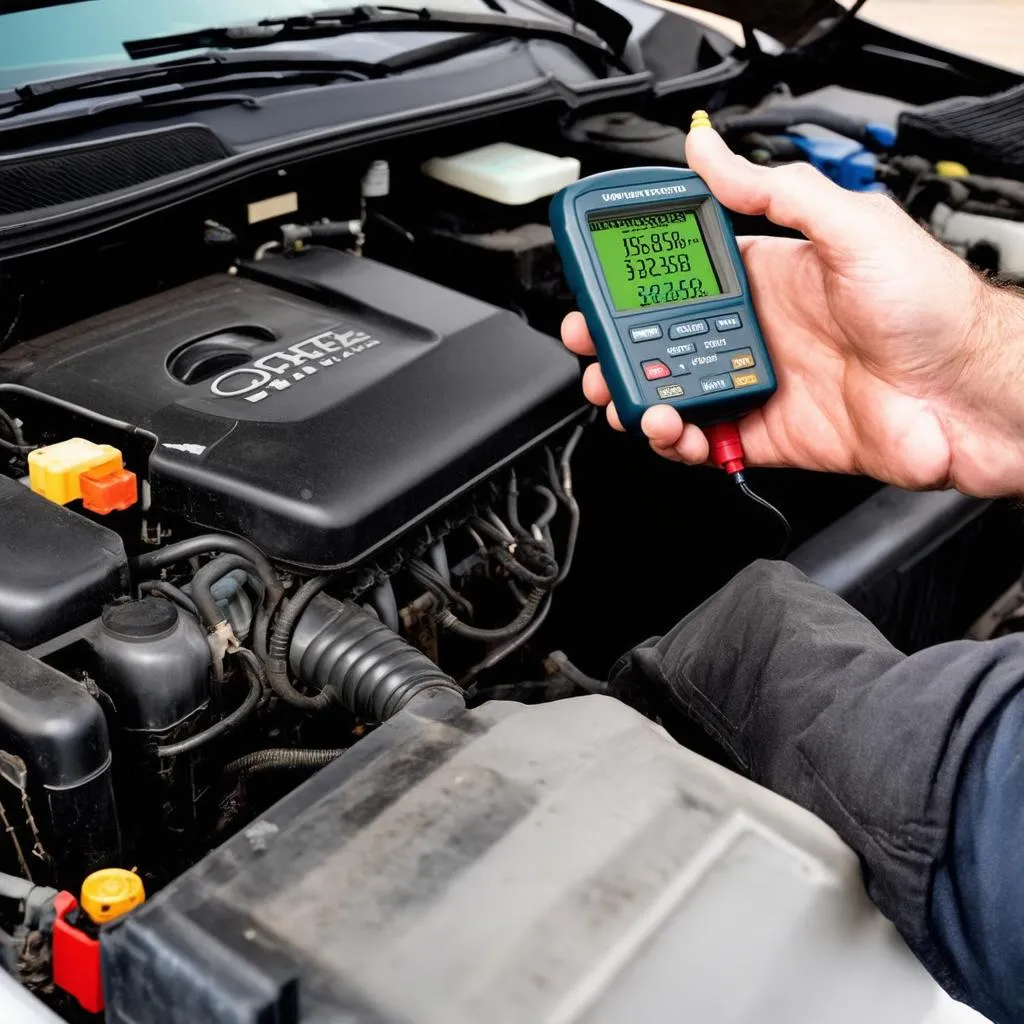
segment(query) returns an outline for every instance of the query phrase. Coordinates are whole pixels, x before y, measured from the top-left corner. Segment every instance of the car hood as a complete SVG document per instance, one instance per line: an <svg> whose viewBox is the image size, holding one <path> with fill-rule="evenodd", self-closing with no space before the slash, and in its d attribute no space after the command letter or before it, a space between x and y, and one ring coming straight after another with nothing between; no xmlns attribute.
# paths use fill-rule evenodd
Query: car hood
<svg viewBox="0 0 1024 1024"><path fill-rule="evenodd" d="M822 19L842 13L844 9L834 0L686 0L688 6L726 17L760 30L787 44L797 42Z"/></svg>

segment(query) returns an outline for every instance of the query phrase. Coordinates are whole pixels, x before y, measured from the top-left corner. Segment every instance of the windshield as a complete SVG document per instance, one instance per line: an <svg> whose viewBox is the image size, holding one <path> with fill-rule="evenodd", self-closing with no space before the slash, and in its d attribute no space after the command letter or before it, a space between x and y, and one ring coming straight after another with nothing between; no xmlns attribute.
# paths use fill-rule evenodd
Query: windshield
<svg viewBox="0 0 1024 1024"><path fill-rule="evenodd" d="M16 13L0 14L0 88L10 88L23 83L130 63L122 45L125 41L187 32L211 27L253 23L265 18L292 16L355 5L344 0L81 0ZM479 11L489 9L483 0L431 0L430 6L437 9ZM422 0L386 0L389 5L415 9L424 6Z"/></svg>

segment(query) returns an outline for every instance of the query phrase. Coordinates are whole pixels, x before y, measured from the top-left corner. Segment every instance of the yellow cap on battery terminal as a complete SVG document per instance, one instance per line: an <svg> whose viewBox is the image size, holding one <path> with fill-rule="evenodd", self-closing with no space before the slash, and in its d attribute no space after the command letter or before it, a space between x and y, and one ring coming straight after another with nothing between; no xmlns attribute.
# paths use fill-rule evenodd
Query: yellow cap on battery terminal
<svg viewBox="0 0 1024 1024"><path fill-rule="evenodd" d="M30 486L33 491L54 502L63 505L82 497L80 478L83 474L91 471L94 475L101 476L123 470L122 452L111 445L93 443L85 439L76 437L31 451L28 456Z"/></svg>
<svg viewBox="0 0 1024 1024"><path fill-rule="evenodd" d="M145 893L142 880L134 872L118 868L110 868L92 872L82 883L80 903L82 909L94 923L101 924L117 919L145 901Z"/></svg>

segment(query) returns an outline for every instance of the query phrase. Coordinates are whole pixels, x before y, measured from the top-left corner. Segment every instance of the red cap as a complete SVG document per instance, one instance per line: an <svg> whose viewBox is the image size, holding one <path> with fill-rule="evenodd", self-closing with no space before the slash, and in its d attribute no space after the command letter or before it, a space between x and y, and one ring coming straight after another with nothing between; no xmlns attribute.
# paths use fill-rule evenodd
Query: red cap
<svg viewBox="0 0 1024 1024"><path fill-rule="evenodd" d="M738 428L735 423L721 423L706 428L705 432L708 438L710 446L710 459L717 468L723 469L730 475L744 470L744 453Z"/></svg>
<svg viewBox="0 0 1024 1024"><path fill-rule="evenodd" d="M100 1013L104 1007L99 941L72 925L65 918L79 906L72 893L62 891L53 899L56 916L53 927L52 971L54 984L74 997L87 1012Z"/></svg>
<svg viewBox="0 0 1024 1024"><path fill-rule="evenodd" d="M81 473L79 480L83 505L88 510L104 515L116 510L124 510L135 504L138 499L137 479L135 474L125 469L119 469L100 474L95 470Z"/></svg>

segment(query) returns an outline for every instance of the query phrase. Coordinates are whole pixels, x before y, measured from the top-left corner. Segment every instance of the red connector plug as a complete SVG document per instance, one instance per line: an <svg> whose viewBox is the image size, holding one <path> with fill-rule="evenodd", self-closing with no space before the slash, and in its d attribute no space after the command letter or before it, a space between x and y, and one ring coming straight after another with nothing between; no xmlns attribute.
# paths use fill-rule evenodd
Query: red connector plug
<svg viewBox="0 0 1024 1024"><path fill-rule="evenodd" d="M710 460L716 467L725 471L737 485L744 495L776 517L783 529L785 539L777 557L781 557L788 550L792 537L790 525L782 512L751 489L745 478L745 461L743 448L738 427L735 423L729 422L714 425L704 429L710 445Z"/></svg>
<svg viewBox="0 0 1024 1024"><path fill-rule="evenodd" d="M710 459L715 466L731 475L742 472L745 468L743 448L738 427L735 423L729 422L709 426L705 430L710 446Z"/></svg>

